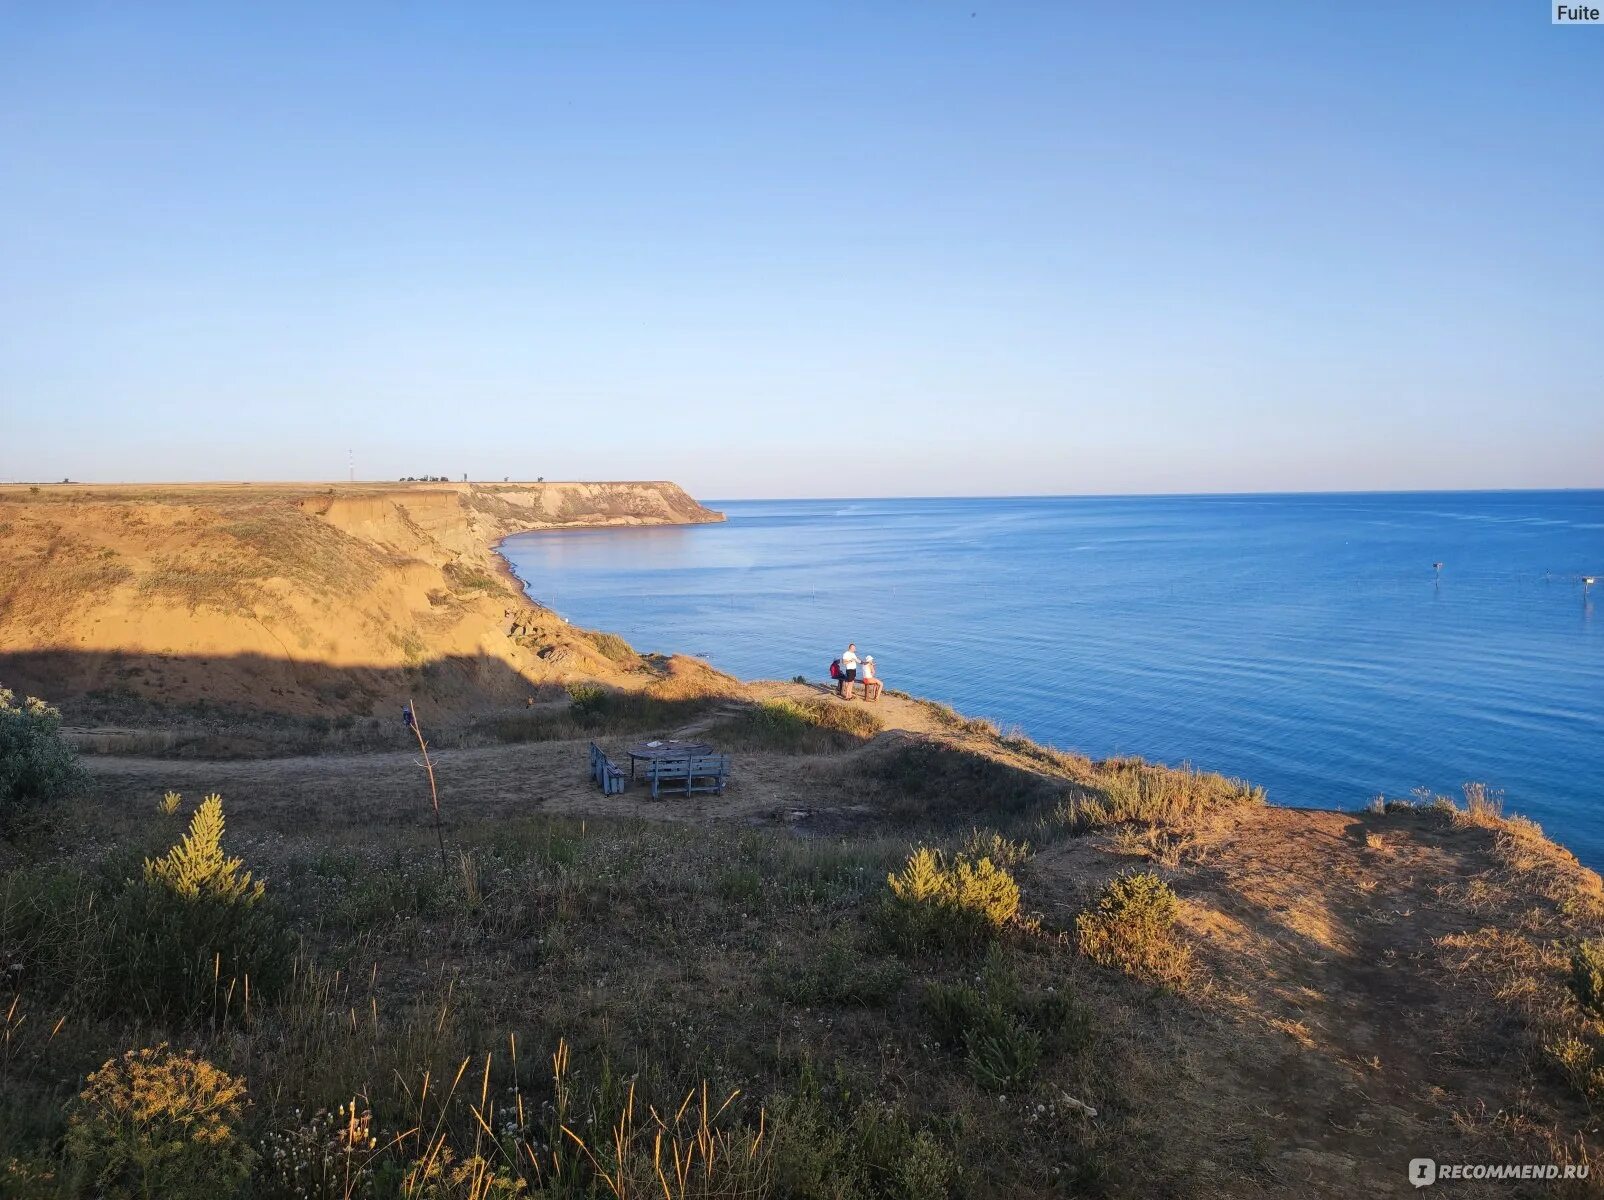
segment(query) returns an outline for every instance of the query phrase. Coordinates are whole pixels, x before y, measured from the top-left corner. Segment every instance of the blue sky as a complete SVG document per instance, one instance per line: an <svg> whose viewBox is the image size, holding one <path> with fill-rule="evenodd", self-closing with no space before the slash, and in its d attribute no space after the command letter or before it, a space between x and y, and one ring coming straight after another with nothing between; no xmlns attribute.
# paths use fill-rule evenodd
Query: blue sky
<svg viewBox="0 0 1604 1200"><path fill-rule="evenodd" d="M379 5L0 4L0 479L344 478L349 447L360 477L675 478L703 496L1232 491L1604 485L1604 28L1554 27L1535 0L1453 4L593 4L439 5L393 1Z"/></svg>

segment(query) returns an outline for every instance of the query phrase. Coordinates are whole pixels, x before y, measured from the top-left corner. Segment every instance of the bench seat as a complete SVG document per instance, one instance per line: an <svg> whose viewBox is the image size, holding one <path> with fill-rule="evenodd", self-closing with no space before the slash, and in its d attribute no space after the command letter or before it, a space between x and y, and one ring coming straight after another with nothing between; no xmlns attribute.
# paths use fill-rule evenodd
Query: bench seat
<svg viewBox="0 0 1604 1200"><path fill-rule="evenodd" d="M647 765L647 777L650 783L652 798L657 799L662 791L667 790L673 794L689 796L698 792L721 794L726 785L730 771L731 757L725 754L666 757L652 760Z"/></svg>
<svg viewBox="0 0 1604 1200"><path fill-rule="evenodd" d="M591 777L601 788L605 796L623 793L626 786L626 779L623 773L593 740L589 743L591 770Z"/></svg>

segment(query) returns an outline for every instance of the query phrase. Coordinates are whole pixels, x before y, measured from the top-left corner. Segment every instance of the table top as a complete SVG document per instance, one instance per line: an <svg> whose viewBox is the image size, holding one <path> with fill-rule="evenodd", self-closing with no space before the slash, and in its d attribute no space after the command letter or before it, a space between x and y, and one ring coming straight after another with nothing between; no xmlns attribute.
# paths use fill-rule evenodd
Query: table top
<svg viewBox="0 0 1604 1200"><path fill-rule="evenodd" d="M635 745L629 748L628 753L631 758L651 759L671 756L692 755L705 755L713 753L713 747L707 743L687 740L667 739Z"/></svg>

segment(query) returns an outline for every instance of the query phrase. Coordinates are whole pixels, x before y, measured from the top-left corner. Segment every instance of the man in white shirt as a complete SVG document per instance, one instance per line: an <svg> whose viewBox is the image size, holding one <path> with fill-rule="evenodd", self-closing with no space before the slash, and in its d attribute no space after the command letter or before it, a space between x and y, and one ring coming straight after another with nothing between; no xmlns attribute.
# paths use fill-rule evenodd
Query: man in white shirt
<svg viewBox="0 0 1604 1200"><path fill-rule="evenodd" d="M841 667L842 671L840 693L844 698L853 698L853 686L856 678L859 661L854 643L849 645L841 657Z"/></svg>

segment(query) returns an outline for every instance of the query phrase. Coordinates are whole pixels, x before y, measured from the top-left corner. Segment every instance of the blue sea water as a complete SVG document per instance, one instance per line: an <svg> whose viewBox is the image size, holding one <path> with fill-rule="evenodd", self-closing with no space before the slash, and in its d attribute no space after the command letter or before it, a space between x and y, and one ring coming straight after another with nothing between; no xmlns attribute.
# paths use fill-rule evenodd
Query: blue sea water
<svg viewBox="0 0 1604 1200"><path fill-rule="evenodd" d="M1062 748L1191 764L1263 784L1276 804L1347 807L1425 787L1452 794L1471 779L1504 791L1507 808L1531 816L1595 867L1604 863L1604 577L1588 592L1581 577L1604 572L1604 491L1151 497L714 502L729 518L724 525L536 533L511 537L502 548L532 596L579 624L618 632L642 649L695 653L744 678L820 678L849 641L874 656L888 686L939 699Z"/></svg>

